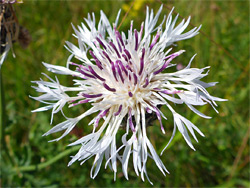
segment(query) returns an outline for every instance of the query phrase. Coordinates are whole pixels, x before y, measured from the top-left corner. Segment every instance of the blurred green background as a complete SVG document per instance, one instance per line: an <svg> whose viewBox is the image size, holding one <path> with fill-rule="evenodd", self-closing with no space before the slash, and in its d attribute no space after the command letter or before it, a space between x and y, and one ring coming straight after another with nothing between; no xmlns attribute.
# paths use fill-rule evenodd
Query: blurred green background
<svg viewBox="0 0 250 188"><path fill-rule="evenodd" d="M41 62L45 62L57 65L65 65L69 53L63 46L67 40L77 45L77 40L72 36L73 30L70 24L79 25L88 12L94 12L99 20L101 8L113 23L119 9L122 9L121 18L128 12L119 30L128 31L130 20L134 20L134 26L139 30L141 22L145 20L145 11L147 5L156 11L160 6L160 1L39 1L26 1L22 4L14 5L19 23L28 29L32 37L32 41L27 49L22 49L18 43L14 44L15 59L10 52L2 67L2 79L5 95L6 117L7 123L2 125L1 146L1 187L151 187L147 179L144 183L134 172L131 159L128 166L129 176L129 182L124 178L119 163L116 183L113 179L113 174L110 169L105 170L103 164L97 178L92 180L89 175L93 159L88 160L81 166L76 162L72 166L66 167L70 157L76 153L77 148L70 148L66 145L75 140L80 136L88 134L92 129L86 125L92 117L86 118L78 124L78 128L74 132L58 142L47 143L51 139L59 137L60 133L45 137L41 135L50 129L50 112L31 113L31 110L38 108L42 105L28 97L38 95L31 87L31 81L46 77L40 74L43 72L54 78L54 75L47 71ZM205 114L214 117L209 120L204 119L191 112L186 106L176 106L178 112L189 119L199 127L206 137L199 137L199 143L193 142L197 151L192 151L185 142L182 136L178 133L169 147L161 157L163 162L171 174L164 177L158 169L153 160L149 159L147 165L149 177L156 187L250 187L249 178L250 173L249 166L249 46L249 1L163 1L164 7L162 16L169 13L170 9L174 6L176 11L183 17L192 16L191 23L196 26L202 24L201 33L194 38L179 42L173 50L185 49L186 53L177 58L175 63L188 64L190 58L196 53L198 53L191 66L201 68L207 66L211 66L210 74L204 80L211 82L218 81L218 85L208 90L214 96L228 99L228 102L220 102L218 109L220 113L216 114L209 105L199 108ZM151 141L159 154L172 135L173 121L171 115L166 109L162 108L169 120L164 122L166 135L162 134L158 124L147 129ZM68 115L73 117L85 111L89 106L72 109ZM65 85L73 84L71 78L67 76L59 76L60 82ZM54 124L64 121L61 116L55 115ZM178 23L182 20L179 18Z"/></svg>

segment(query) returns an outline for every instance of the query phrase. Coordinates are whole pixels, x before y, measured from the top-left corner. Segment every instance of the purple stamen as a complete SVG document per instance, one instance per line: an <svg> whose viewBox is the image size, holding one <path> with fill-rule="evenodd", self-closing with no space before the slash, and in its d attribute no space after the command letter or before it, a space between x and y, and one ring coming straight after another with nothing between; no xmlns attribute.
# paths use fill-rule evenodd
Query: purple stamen
<svg viewBox="0 0 250 188"><path fill-rule="evenodd" d="M171 54L164 58L164 60L168 59L172 59L171 60L178 56L184 52L185 52L185 50L181 50L175 53Z"/></svg>
<svg viewBox="0 0 250 188"><path fill-rule="evenodd" d="M88 66L89 70L94 76L102 81L105 81L105 79L101 77L95 72L91 66Z"/></svg>
<svg viewBox="0 0 250 188"><path fill-rule="evenodd" d="M101 95L103 94L91 94L93 95L89 94L82 94L83 97L88 98L95 98L103 96Z"/></svg>
<svg viewBox="0 0 250 188"><path fill-rule="evenodd" d="M68 64L76 66L81 67L82 65L77 64L73 62L71 62Z"/></svg>
<svg viewBox="0 0 250 188"><path fill-rule="evenodd" d="M133 97L133 95L131 91L129 91L128 94L130 97Z"/></svg>
<svg viewBox="0 0 250 188"><path fill-rule="evenodd" d="M161 91L161 89L159 88L152 88L157 91Z"/></svg>
<svg viewBox="0 0 250 188"><path fill-rule="evenodd" d="M116 67L119 75L122 81L123 84L124 82L124 78L123 78L121 70L117 63L116 62Z"/></svg>
<svg viewBox="0 0 250 188"><path fill-rule="evenodd" d="M153 74L155 75L163 71L168 65L172 60L172 58L171 58L167 60L164 64L159 70L154 72Z"/></svg>
<svg viewBox="0 0 250 188"><path fill-rule="evenodd" d="M90 72L88 68L84 66L83 66L80 68L86 71Z"/></svg>
<svg viewBox="0 0 250 188"><path fill-rule="evenodd" d="M95 126L96 127L97 127L101 118L102 118L108 113L109 109L104 110L106 111L100 111L100 112L97 117L97 119L96 119L94 124Z"/></svg>
<svg viewBox="0 0 250 188"><path fill-rule="evenodd" d="M150 50L152 50L152 49L157 42L157 41L160 36L160 32L157 32L157 33L155 37L150 46Z"/></svg>
<svg viewBox="0 0 250 188"><path fill-rule="evenodd" d="M131 59L131 56L128 50L124 49L124 51L129 59Z"/></svg>
<svg viewBox="0 0 250 188"><path fill-rule="evenodd" d="M117 60L116 63L119 64L122 70L122 72L123 70L126 75L127 77L128 73L122 62L119 60Z"/></svg>
<svg viewBox="0 0 250 188"><path fill-rule="evenodd" d="M99 48L100 46L98 42L94 41L92 42L96 45L95 46Z"/></svg>
<svg viewBox="0 0 250 188"><path fill-rule="evenodd" d="M131 75L129 73L129 79L131 82Z"/></svg>
<svg viewBox="0 0 250 188"><path fill-rule="evenodd" d="M103 118L105 115L106 115L110 108L109 108L107 109L106 109L102 115Z"/></svg>
<svg viewBox="0 0 250 188"><path fill-rule="evenodd" d="M92 50L89 50L90 55L95 59L97 59L97 58L94 54Z"/></svg>
<svg viewBox="0 0 250 188"><path fill-rule="evenodd" d="M148 77L146 77L145 80L145 85L144 83L143 88L146 88L148 86L149 82Z"/></svg>
<svg viewBox="0 0 250 188"><path fill-rule="evenodd" d="M118 110L115 114L114 112L114 116L115 116L119 115L122 109L122 105L120 105Z"/></svg>
<svg viewBox="0 0 250 188"><path fill-rule="evenodd" d="M162 90L159 92L166 94L174 94L181 93L183 91L179 90L172 91L166 90Z"/></svg>
<svg viewBox="0 0 250 188"><path fill-rule="evenodd" d="M106 52L104 51L102 51L102 52L107 59L108 59L110 63L112 62L110 58Z"/></svg>
<svg viewBox="0 0 250 188"><path fill-rule="evenodd" d="M134 79L134 85L138 84L137 83L138 78L137 77L135 73L133 73Z"/></svg>
<svg viewBox="0 0 250 188"><path fill-rule="evenodd" d="M94 54L93 51L90 50L89 52L91 56L95 59L96 64L102 71L103 68L100 61L98 59Z"/></svg>
<svg viewBox="0 0 250 188"><path fill-rule="evenodd" d="M103 86L108 90L112 92L116 92L116 89L114 88L109 87L105 82L103 82Z"/></svg>
<svg viewBox="0 0 250 188"><path fill-rule="evenodd" d="M124 61L128 62L128 59L126 55L124 54L122 54L122 57L126 60Z"/></svg>
<svg viewBox="0 0 250 188"><path fill-rule="evenodd" d="M135 51L137 51L138 47L138 33L136 29L134 30L135 40Z"/></svg>
<svg viewBox="0 0 250 188"><path fill-rule="evenodd" d="M106 50L106 47L101 40L97 37L96 36L96 40L102 45L105 50Z"/></svg>
<svg viewBox="0 0 250 188"><path fill-rule="evenodd" d="M80 103L73 103L75 104L71 104L69 107L78 105Z"/></svg>
<svg viewBox="0 0 250 188"><path fill-rule="evenodd" d="M119 51L122 52L122 49L119 41L118 36L116 36L116 40L119 48Z"/></svg>
<svg viewBox="0 0 250 188"><path fill-rule="evenodd" d="M129 111L129 124L132 131L133 132L135 132L135 130L132 119L131 108Z"/></svg>
<svg viewBox="0 0 250 188"><path fill-rule="evenodd" d="M79 72L85 76L96 79L96 77L87 73L82 70L78 68L77 71Z"/></svg>
<svg viewBox="0 0 250 188"><path fill-rule="evenodd" d="M119 58L121 58L121 57L118 51L117 50L117 49L114 44L113 42L108 43L112 46L116 53Z"/></svg>
<svg viewBox="0 0 250 188"><path fill-rule="evenodd" d="M84 99L86 100L82 100L78 102L79 104L88 103L89 101L89 99Z"/></svg>
<svg viewBox="0 0 250 188"><path fill-rule="evenodd" d="M152 113L152 110L150 108L146 107L147 114L148 113Z"/></svg>
<svg viewBox="0 0 250 188"><path fill-rule="evenodd" d="M71 106L75 106L81 104L90 102L89 101L89 99L84 99L86 100L82 100L76 103L72 104L71 105Z"/></svg>
<svg viewBox="0 0 250 188"><path fill-rule="evenodd" d="M126 65L126 68L132 72L133 72L130 66L128 65Z"/></svg>
<svg viewBox="0 0 250 188"><path fill-rule="evenodd" d="M101 110L97 116L96 121L95 119L94 126L97 127L98 127L99 122L101 118L101 115L103 111L102 112Z"/></svg>
<svg viewBox="0 0 250 188"><path fill-rule="evenodd" d="M97 59L96 60L96 64L99 68L100 69L102 70L103 68L100 61Z"/></svg>
<svg viewBox="0 0 250 188"><path fill-rule="evenodd" d="M141 75L144 67L144 58L145 52L145 48L143 48L142 51L142 55L140 59L140 68L139 75Z"/></svg>
<svg viewBox="0 0 250 188"><path fill-rule="evenodd" d="M115 67L113 62L111 60L111 67L113 75L116 80L117 81L118 81L116 76L116 72Z"/></svg>
<svg viewBox="0 0 250 188"><path fill-rule="evenodd" d="M116 30L115 33L121 43L123 47L125 47L124 43L120 34L118 30Z"/></svg>
<svg viewBox="0 0 250 188"><path fill-rule="evenodd" d="M141 40L144 27L144 21L141 25L140 35L139 38L139 43L140 41Z"/></svg>
<svg viewBox="0 0 250 188"><path fill-rule="evenodd" d="M173 58L177 56L174 52L173 54L169 55L164 58L164 60L171 58Z"/></svg>
<svg viewBox="0 0 250 188"><path fill-rule="evenodd" d="M162 123L160 112L158 108L156 107L154 107L155 111L155 112L160 123L161 129L163 133L164 135L165 133L165 131L163 126Z"/></svg>

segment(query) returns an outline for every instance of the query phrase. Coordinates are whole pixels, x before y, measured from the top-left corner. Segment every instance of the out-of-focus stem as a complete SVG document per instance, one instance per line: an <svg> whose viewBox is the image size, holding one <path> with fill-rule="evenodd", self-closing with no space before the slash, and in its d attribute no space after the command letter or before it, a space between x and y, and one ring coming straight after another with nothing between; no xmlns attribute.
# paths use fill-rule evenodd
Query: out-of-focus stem
<svg viewBox="0 0 250 188"><path fill-rule="evenodd" d="M14 163L9 153L5 140L5 127L7 124L7 116L5 107L5 103L4 88L2 78L2 69L0 69L0 137L1 143L0 145L1 151L5 151L5 153L12 164L13 166L14 164Z"/></svg>
<svg viewBox="0 0 250 188"><path fill-rule="evenodd" d="M14 170L18 173L19 172L32 171L36 170L40 170L54 163L65 156L69 155L69 154L78 150L79 150L79 147L75 147L68 149L61 153L49 160L43 163L42 163L35 165L25 166L17 167L16 169L12 169Z"/></svg>

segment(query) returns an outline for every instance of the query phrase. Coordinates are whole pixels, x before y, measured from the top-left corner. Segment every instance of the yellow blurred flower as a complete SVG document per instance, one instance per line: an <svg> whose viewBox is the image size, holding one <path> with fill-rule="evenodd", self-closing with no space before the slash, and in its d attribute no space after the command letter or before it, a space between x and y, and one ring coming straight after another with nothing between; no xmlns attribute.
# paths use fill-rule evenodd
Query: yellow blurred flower
<svg viewBox="0 0 250 188"><path fill-rule="evenodd" d="M138 15L138 10L140 10L144 3L145 5L145 2L152 2L152 0L134 0L136 1L132 1L128 3L123 4L122 8L126 13L134 2L134 6L133 4L131 11L130 9L130 16L134 17Z"/></svg>

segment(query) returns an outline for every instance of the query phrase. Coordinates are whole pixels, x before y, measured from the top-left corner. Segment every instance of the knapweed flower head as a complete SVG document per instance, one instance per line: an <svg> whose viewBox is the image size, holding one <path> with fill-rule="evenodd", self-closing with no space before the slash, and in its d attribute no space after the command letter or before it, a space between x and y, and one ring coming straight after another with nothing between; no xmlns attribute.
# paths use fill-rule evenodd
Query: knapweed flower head
<svg viewBox="0 0 250 188"><path fill-rule="evenodd" d="M71 53L67 61L66 67L44 63L45 67L53 73L73 76L74 86L68 87L60 84L58 78L54 80L46 75L50 81L35 81L36 85L35 89L43 94L35 99L47 105L33 111L35 112L44 111L52 109L51 123L54 114L61 112L67 120L58 124L43 135L47 135L61 131L65 131L55 142L70 133L80 120L92 114L97 114L89 124L94 127L92 132L68 145L70 146L81 145L80 149L67 165L70 165L76 161L81 161L81 164L92 157L95 157L91 171L91 177L95 178L99 171L103 160L105 158L105 169L108 165L116 177L117 162L121 161L123 174L128 180L128 163L131 155L133 159L134 172L144 180L144 175L150 181L147 174L146 164L149 157L153 159L160 170L164 175L168 172L147 136L148 118L152 115L158 119L162 132L165 133L162 118L166 118L159 108L165 105L172 114L174 121L173 132L170 143L178 129L189 146L194 150L188 130L197 142L195 131L204 136L202 132L191 122L174 110L175 104L185 104L194 112L204 118L210 118L197 110L194 106L201 106L209 103L215 110L216 102L224 100L211 96L206 89L217 83L206 83L200 80L208 74L207 67L200 69L191 67L192 57L187 67L176 72L169 72L164 70L175 65L171 62L185 50L172 53L169 46L178 41L188 39L198 34L200 27L183 33L190 21L190 17L176 26L177 16L172 20L172 12L157 26L158 19L162 10L162 5L155 16L147 7L146 20L135 30L132 21L128 33L120 32L117 28L120 12L119 10L115 23L111 25L105 14L101 11L100 21L96 24L94 12L88 17L82 25L77 28L73 27L78 41L78 47L67 41L65 46ZM65 105L72 107L85 104L90 103L92 107L77 117L66 117L62 110ZM125 133L120 139L117 134L121 128L125 129ZM73 62L74 58L80 60L81 64Z"/></svg>

